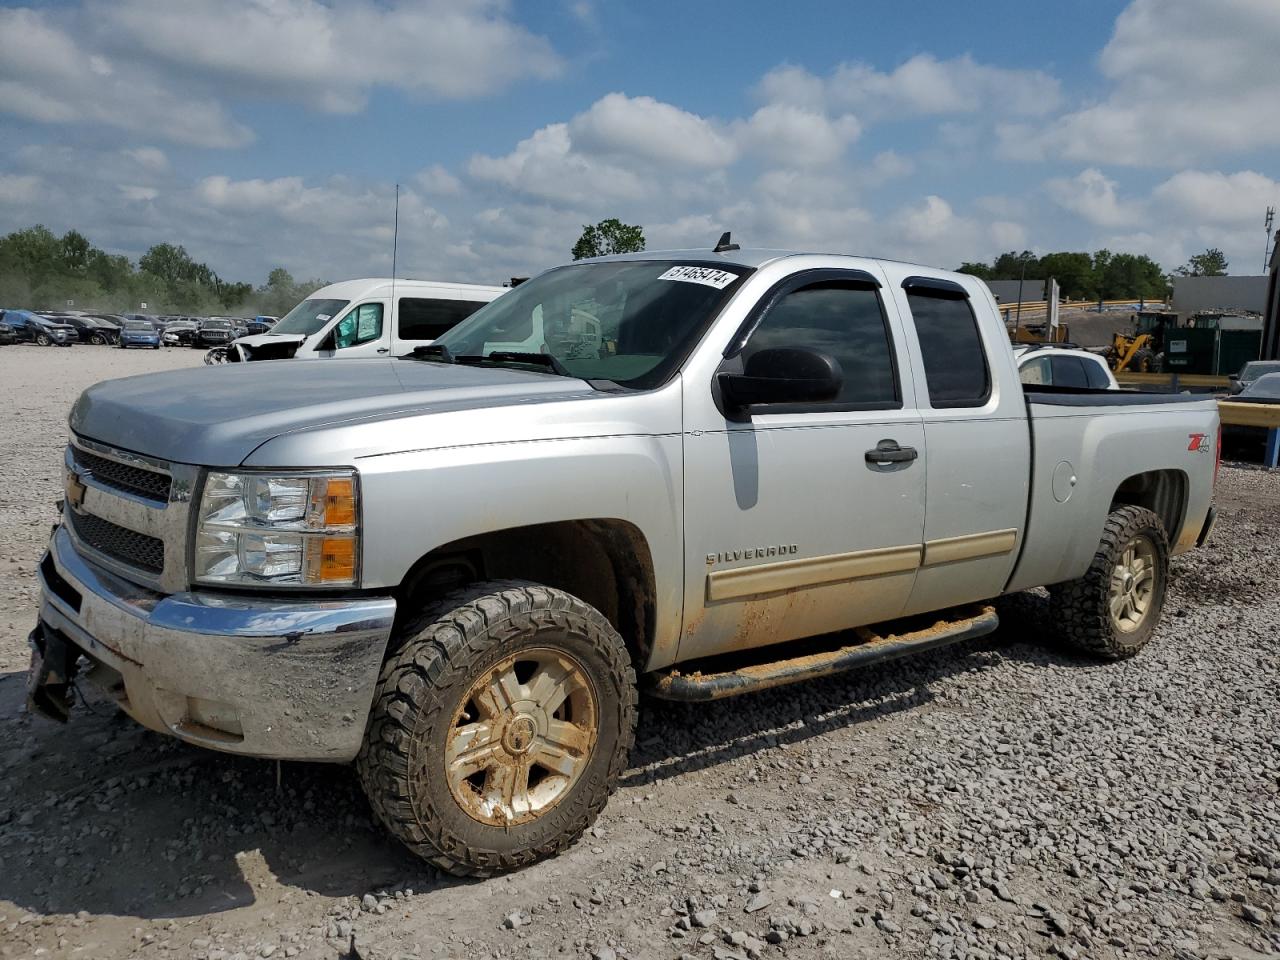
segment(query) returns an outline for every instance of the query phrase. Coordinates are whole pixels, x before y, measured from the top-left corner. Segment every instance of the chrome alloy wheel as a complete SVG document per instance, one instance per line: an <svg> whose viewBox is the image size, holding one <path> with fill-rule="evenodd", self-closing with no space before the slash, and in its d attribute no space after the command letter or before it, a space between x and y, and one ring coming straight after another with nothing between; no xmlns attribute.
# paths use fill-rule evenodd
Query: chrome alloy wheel
<svg viewBox="0 0 1280 960"><path fill-rule="evenodd" d="M447 779L454 799L471 818L488 825L509 826L535 820L555 806L571 789L590 761L598 735L599 719L596 694L583 667L570 656L550 648L533 648L508 656L480 677L467 693L449 731L446 753Z"/></svg>
<svg viewBox="0 0 1280 960"><path fill-rule="evenodd" d="M1155 544L1144 535L1138 535L1126 545L1117 564L1112 573L1108 603L1111 619L1117 631L1130 632L1140 629L1152 607L1156 591L1157 559Z"/></svg>

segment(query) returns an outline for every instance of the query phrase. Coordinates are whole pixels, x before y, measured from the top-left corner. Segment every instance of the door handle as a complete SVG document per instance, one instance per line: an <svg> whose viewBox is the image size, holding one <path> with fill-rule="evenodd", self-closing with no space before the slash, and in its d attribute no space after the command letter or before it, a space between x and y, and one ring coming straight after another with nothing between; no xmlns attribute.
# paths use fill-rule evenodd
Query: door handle
<svg viewBox="0 0 1280 960"><path fill-rule="evenodd" d="M389 352L389 348L378 348L376 352L380 354L384 354Z"/></svg>
<svg viewBox="0 0 1280 960"><path fill-rule="evenodd" d="M894 440L888 439L879 442L876 447L865 452L865 460L869 463L880 465L886 465L892 463L906 463L918 459L918 452L915 447L901 446Z"/></svg>

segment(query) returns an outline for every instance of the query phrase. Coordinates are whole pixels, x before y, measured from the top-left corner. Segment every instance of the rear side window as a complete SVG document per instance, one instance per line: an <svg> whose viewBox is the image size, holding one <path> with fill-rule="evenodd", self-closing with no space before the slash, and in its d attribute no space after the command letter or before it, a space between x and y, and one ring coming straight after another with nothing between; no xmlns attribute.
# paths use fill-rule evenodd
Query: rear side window
<svg viewBox="0 0 1280 960"><path fill-rule="evenodd" d="M403 340L434 340L485 305L484 301L414 298L399 298L398 323L398 337Z"/></svg>
<svg viewBox="0 0 1280 960"><path fill-rule="evenodd" d="M907 288L907 297L919 339L931 405L935 408L981 406L990 396L990 375L976 320L967 297L940 290Z"/></svg>
<svg viewBox="0 0 1280 960"><path fill-rule="evenodd" d="M807 286L786 294L771 307L751 334L741 354L744 365L752 354L762 349L780 347L808 347L831 355L839 362L843 375L842 389L832 405L897 407L899 398L889 336L877 289L835 281Z"/></svg>
<svg viewBox="0 0 1280 960"><path fill-rule="evenodd" d="M1089 384L1084 361L1078 357L1068 356L1059 356L1051 358L1053 374L1053 386L1077 388L1088 388Z"/></svg>
<svg viewBox="0 0 1280 960"><path fill-rule="evenodd" d="M1100 361L1082 361L1085 369L1089 387L1096 389L1111 389L1111 383L1106 370Z"/></svg>

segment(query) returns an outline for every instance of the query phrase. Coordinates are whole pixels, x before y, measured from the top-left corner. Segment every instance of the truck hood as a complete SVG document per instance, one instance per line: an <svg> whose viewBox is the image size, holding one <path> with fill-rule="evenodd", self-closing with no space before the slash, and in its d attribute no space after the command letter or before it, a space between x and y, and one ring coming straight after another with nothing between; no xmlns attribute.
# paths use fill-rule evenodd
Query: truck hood
<svg viewBox="0 0 1280 960"><path fill-rule="evenodd" d="M234 342L241 348L242 359L248 361L276 359L286 359L294 357L301 345L308 339L305 334L293 334L275 335L263 333L241 337Z"/></svg>
<svg viewBox="0 0 1280 960"><path fill-rule="evenodd" d="M83 392L72 409L69 427L78 435L133 452L173 461L209 466L239 466L260 444L290 432L347 423L587 396L596 392L584 381L509 369L465 367L411 360L373 359L318 363L287 362L222 365L149 374L98 383Z"/></svg>

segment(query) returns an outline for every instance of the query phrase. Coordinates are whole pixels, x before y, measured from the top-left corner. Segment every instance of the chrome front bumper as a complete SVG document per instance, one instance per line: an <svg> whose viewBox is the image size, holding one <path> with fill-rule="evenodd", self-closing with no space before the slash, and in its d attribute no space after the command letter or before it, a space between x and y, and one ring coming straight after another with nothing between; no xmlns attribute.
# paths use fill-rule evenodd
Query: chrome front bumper
<svg viewBox="0 0 1280 960"><path fill-rule="evenodd" d="M239 754L271 758L347 762L358 752L396 610L393 598L286 601L194 592L166 595L143 589L85 560L74 550L67 529L57 526L38 572L41 582L40 628L73 645L93 663L88 677L107 689L130 716L149 728L201 746Z"/></svg>

